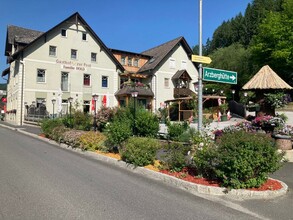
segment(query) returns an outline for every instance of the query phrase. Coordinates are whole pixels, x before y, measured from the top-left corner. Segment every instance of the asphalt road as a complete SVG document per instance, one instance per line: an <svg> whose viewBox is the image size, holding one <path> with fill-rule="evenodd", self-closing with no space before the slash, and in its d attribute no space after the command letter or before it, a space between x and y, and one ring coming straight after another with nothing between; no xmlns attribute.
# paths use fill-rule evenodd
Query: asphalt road
<svg viewBox="0 0 293 220"><path fill-rule="evenodd" d="M211 219L257 219L258 215L240 207L236 207L231 203L209 197L204 198L191 195L185 191L174 188L158 181L148 179L140 175L88 158L76 153L53 146L49 144L14 131L0 127L0 219L19 219L23 220L28 219L113 219Z"/></svg>

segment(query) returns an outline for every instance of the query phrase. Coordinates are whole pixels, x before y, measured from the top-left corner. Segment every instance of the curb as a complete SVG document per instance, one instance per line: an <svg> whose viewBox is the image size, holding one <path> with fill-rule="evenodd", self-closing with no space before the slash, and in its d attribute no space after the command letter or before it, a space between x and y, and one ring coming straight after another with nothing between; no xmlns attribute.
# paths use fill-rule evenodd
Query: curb
<svg viewBox="0 0 293 220"><path fill-rule="evenodd" d="M282 184L282 189L273 191L269 190L265 191L255 191L242 189L236 190L237 189L228 190L227 188L223 187L208 186L199 184L193 183L188 182L169 175L158 172L142 167L136 167L131 164L127 164L126 162L92 152L88 151L83 151L79 149L73 149L69 146L65 144L56 145L60 146L60 147L76 151L83 154L100 161L110 163L121 168L123 168L135 173L145 176L152 179L161 181L167 184L184 190L190 193L195 195L202 194L218 196L224 196L240 198L245 199L269 199L277 197L284 195L288 192L288 187L283 181L277 180ZM270 178L274 180L276 179Z"/></svg>
<svg viewBox="0 0 293 220"><path fill-rule="evenodd" d="M227 188L221 187L209 186L193 183L188 182L169 175L158 172L142 167L136 167L131 164L127 164L126 162L92 152L88 151L83 151L78 148L72 148L71 146L62 143L60 144L54 141L22 130L18 128L12 128L5 125L0 126L13 130L17 131L24 134L38 139L53 145L58 146L64 149L70 150L75 152L81 154L88 156L93 159L101 161L112 164L121 168L126 169L134 173L145 176L152 179L161 181L171 186L182 189L192 194L196 195L201 194L219 196L226 196L235 198L250 199L269 199L277 197L284 195L288 192L288 187L283 181L277 180L282 184L282 189L273 191L269 190L265 191L255 191L243 189L237 189L228 190Z"/></svg>

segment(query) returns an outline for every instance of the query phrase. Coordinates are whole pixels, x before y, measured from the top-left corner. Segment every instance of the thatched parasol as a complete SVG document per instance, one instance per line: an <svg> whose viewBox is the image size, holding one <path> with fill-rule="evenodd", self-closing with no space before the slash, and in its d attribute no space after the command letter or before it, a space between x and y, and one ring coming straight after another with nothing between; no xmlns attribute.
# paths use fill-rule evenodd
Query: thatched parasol
<svg viewBox="0 0 293 220"><path fill-rule="evenodd" d="M259 71L259 72L254 75L242 88L244 90L248 90L261 89L265 90L270 89L291 89L293 88L289 85L283 80L267 65L264 65Z"/></svg>

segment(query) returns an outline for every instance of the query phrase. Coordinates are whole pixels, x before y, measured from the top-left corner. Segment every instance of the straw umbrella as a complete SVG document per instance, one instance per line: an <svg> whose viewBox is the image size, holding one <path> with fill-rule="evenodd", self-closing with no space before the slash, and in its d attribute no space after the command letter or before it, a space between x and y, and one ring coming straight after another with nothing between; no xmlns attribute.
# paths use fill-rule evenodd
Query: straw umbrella
<svg viewBox="0 0 293 220"><path fill-rule="evenodd" d="M260 111L266 113L273 115L275 114L275 109L271 106L267 106L261 103L263 102L265 92L266 93L270 93L275 91L282 90L292 89L293 88L289 85L280 77L267 65L265 65L241 88L244 90L254 90L256 94L256 100L261 104L261 108Z"/></svg>

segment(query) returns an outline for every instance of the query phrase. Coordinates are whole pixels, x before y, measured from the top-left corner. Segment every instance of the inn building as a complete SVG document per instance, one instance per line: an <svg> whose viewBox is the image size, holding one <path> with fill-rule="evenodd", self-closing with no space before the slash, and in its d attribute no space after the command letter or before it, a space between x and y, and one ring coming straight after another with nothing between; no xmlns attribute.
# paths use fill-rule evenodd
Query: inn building
<svg viewBox="0 0 293 220"><path fill-rule="evenodd" d="M189 96L195 93L193 85L198 80L198 73L196 67L190 58L192 51L183 36L143 52L137 53L108 48L79 14L75 13L46 32L37 31L15 26L7 26L5 53L9 67L2 72L2 77L7 77L7 108L6 121L21 125L24 121L29 106L33 105L38 106L45 105L49 115L56 114L60 115L68 113L69 99L74 107L90 114L94 108L93 95L99 95L95 105L98 110L102 105L110 107L127 105L133 89L138 91L138 101L151 111L155 111L162 106L165 100ZM57 100L54 105L51 100Z"/></svg>

